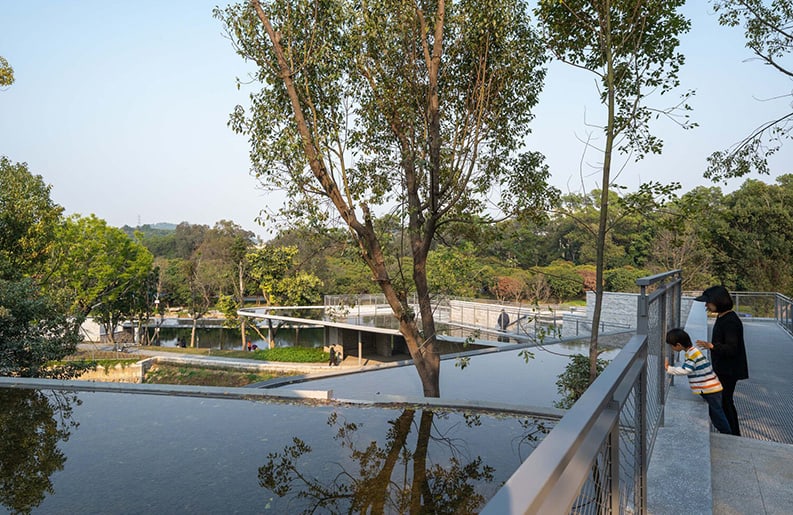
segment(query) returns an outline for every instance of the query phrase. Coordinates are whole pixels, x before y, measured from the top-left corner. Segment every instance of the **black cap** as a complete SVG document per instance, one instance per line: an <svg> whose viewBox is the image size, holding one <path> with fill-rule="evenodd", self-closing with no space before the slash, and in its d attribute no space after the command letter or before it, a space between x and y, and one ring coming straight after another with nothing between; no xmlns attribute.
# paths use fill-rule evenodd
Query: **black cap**
<svg viewBox="0 0 793 515"><path fill-rule="evenodd" d="M717 298L725 296L729 297L728 291L722 286L713 286L704 290L702 294L694 299L696 301L708 303L709 302L713 302Z"/></svg>

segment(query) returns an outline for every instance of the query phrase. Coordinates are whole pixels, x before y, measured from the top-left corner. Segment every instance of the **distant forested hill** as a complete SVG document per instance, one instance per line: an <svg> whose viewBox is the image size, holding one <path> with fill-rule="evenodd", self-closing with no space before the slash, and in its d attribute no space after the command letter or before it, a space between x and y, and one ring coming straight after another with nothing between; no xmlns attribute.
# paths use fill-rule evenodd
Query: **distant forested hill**
<svg viewBox="0 0 793 515"><path fill-rule="evenodd" d="M166 236L175 231L177 224L162 222L154 224L147 224L137 227L133 227L126 225L120 228L131 237L133 236L135 231L143 232L144 237L159 236Z"/></svg>

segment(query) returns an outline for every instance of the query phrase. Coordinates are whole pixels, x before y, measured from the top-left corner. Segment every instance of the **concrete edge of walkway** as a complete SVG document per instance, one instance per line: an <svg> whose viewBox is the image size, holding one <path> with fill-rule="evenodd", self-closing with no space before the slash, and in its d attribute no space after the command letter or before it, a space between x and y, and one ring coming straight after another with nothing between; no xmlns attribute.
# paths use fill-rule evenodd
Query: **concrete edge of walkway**
<svg viewBox="0 0 793 515"><path fill-rule="evenodd" d="M670 387L665 410L665 424L658 429L648 470L648 513L652 515L677 515L683 513L691 515L712 513L710 426L707 404L692 393L685 378Z"/></svg>
<svg viewBox="0 0 793 515"><path fill-rule="evenodd" d="M242 387L223 387L128 383L37 378L0 377L0 388L19 389L35 389L86 392L141 394L250 400L282 402L318 402L341 405L357 405L386 407L403 406L413 406L421 408L458 410L487 413L491 412L508 413L518 416L530 416L543 419L559 420L565 411L554 408L478 401L387 395L364 398L347 399L334 397L333 390L278 390L250 389Z"/></svg>

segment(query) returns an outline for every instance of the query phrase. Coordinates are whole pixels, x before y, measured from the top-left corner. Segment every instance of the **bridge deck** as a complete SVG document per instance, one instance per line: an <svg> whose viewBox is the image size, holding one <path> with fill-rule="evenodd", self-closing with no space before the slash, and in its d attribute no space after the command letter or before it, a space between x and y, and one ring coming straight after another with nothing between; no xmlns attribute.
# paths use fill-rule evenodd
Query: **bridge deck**
<svg viewBox="0 0 793 515"><path fill-rule="evenodd" d="M793 384L793 338L777 324L764 321L754 321L744 319L744 328L750 379L739 382L736 389L735 400L743 437L788 444L793 444Z"/></svg>

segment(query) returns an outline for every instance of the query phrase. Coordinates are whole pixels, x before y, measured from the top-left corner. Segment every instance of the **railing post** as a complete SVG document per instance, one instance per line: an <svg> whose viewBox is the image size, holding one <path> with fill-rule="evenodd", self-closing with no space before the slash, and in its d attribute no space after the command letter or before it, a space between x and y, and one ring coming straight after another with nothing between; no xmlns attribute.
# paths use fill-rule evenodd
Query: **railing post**
<svg viewBox="0 0 793 515"><path fill-rule="evenodd" d="M638 299L637 314L637 334L647 335L649 331L648 306L648 299L646 287L645 285L640 285L640 294Z"/></svg>
<svg viewBox="0 0 793 515"><path fill-rule="evenodd" d="M647 456L649 447L647 420L647 375L649 371L646 364L639 375L638 388L639 386L637 405L638 403L637 424L638 433L637 439L639 470L640 470L637 488L638 492L637 498L636 513L647 514L647 473L649 466L649 457ZM645 338L645 345L649 346L649 340ZM649 356L649 352L645 352L645 361Z"/></svg>
<svg viewBox="0 0 793 515"><path fill-rule="evenodd" d="M608 513L616 514L620 512L620 435L621 427L619 414L617 422L611 431L609 438L609 466L609 480L610 484L608 506ZM611 408L620 414L621 406L613 401Z"/></svg>

